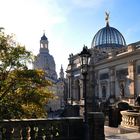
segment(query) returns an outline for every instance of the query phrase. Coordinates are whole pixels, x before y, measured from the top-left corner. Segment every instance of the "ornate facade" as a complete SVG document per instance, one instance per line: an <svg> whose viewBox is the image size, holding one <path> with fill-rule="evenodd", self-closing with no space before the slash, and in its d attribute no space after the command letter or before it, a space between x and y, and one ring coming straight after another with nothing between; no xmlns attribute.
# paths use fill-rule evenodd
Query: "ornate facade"
<svg viewBox="0 0 140 140"><path fill-rule="evenodd" d="M135 98L140 94L140 42L138 42L127 45L123 36L118 30L113 27L109 25L108 19L106 20L106 26L98 31L93 38L91 45L90 51L92 55L91 58L88 71L87 86L87 94L88 108L91 112L94 107L98 106L102 103L106 103L111 104L121 100L124 100L128 102L133 103ZM78 53L77 55L69 54L69 63L67 69L68 89L67 100L68 98L68 103L73 104L78 104L82 107L84 105L83 86L82 76L80 70L80 61Z"/></svg>

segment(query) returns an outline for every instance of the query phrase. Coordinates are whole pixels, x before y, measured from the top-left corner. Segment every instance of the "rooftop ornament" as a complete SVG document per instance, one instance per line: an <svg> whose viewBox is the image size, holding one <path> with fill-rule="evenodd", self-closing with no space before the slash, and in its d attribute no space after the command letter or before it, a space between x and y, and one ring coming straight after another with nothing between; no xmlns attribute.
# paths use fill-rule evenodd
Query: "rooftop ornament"
<svg viewBox="0 0 140 140"><path fill-rule="evenodd" d="M105 11L106 17L105 16L106 24L108 27L109 25L109 17L110 13L106 12Z"/></svg>

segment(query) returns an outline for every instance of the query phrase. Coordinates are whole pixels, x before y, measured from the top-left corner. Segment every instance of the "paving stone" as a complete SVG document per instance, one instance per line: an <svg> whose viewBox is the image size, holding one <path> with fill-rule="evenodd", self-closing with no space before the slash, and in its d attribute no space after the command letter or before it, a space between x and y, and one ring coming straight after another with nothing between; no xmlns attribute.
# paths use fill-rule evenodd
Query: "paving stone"
<svg viewBox="0 0 140 140"><path fill-rule="evenodd" d="M140 133L135 133L137 132L133 133L120 134L119 128L117 128L105 126L104 128L105 134L105 140L140 140Z"/></svg>

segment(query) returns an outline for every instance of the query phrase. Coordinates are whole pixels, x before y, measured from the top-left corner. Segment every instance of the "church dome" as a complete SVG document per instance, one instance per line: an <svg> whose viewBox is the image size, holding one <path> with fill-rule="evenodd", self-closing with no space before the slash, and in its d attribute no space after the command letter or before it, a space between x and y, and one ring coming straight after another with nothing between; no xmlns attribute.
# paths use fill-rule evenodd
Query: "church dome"
<svg viewBox="0 0 140 140"><path fill-rule="evenodd" d="M41 40L48 40L48 39L45 34L45 32L41 38Z"/></svg>

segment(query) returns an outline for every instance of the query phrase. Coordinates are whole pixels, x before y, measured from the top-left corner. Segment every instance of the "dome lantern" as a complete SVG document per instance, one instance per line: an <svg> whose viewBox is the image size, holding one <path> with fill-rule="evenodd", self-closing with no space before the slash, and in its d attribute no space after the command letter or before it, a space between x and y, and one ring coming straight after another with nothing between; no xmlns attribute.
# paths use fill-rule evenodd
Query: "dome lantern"
<svg viewBox="0 0 140 140"><path fill-rule="evenodd" d="M49 44L48 39L46 36L44 31L42 38L41 36L40 45L40 52L49 52L49 45L48 42Z"/></svg>

